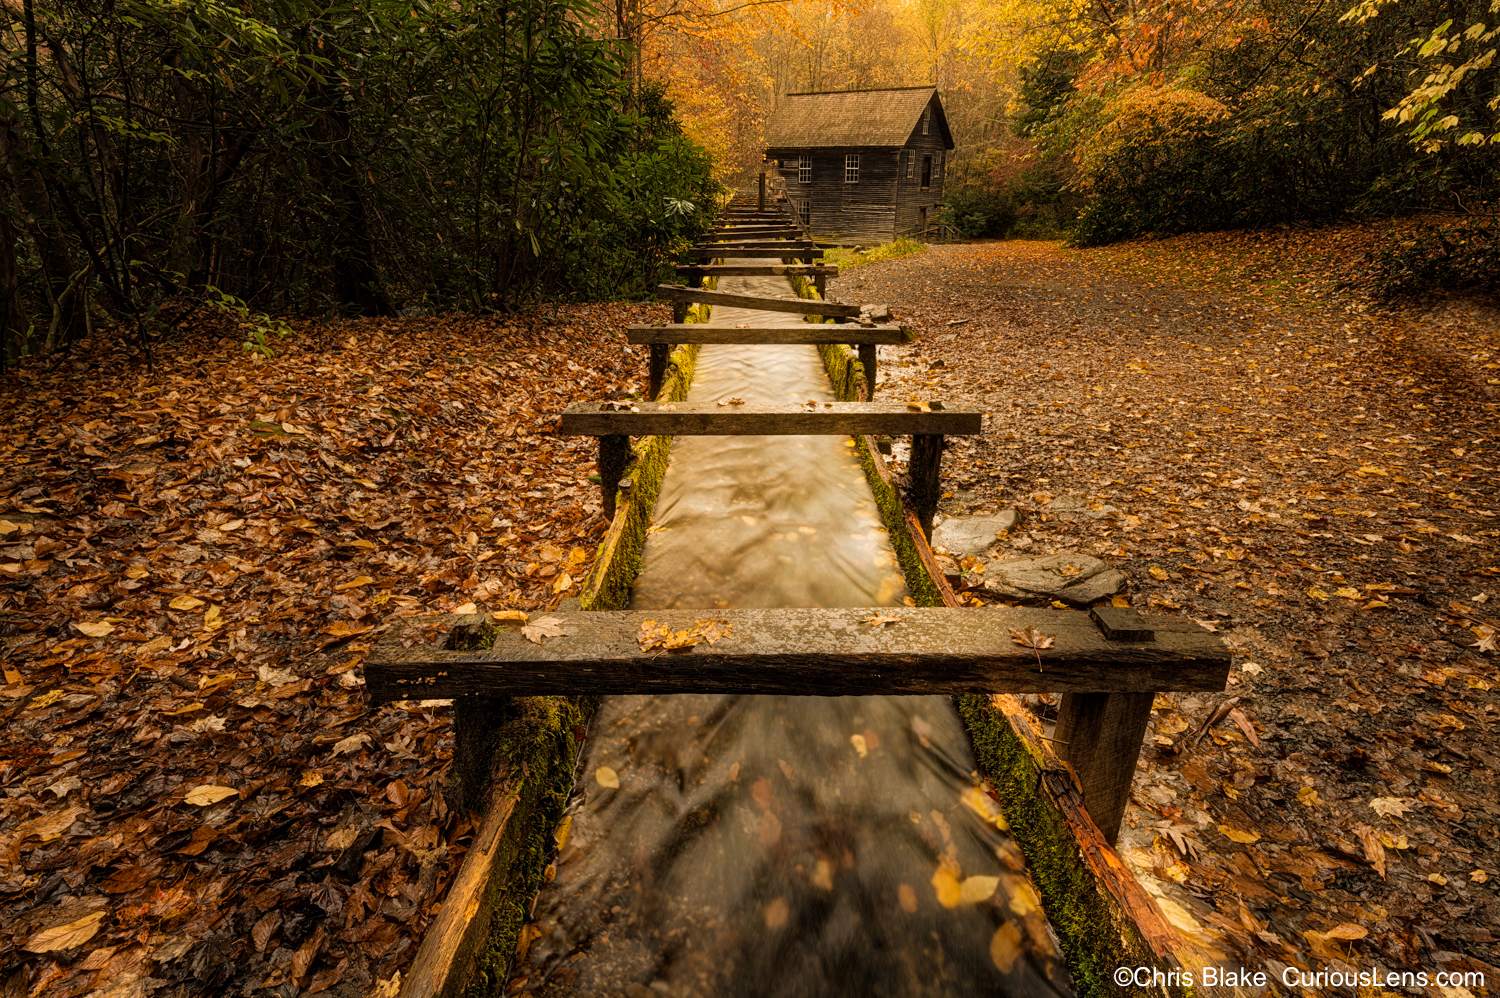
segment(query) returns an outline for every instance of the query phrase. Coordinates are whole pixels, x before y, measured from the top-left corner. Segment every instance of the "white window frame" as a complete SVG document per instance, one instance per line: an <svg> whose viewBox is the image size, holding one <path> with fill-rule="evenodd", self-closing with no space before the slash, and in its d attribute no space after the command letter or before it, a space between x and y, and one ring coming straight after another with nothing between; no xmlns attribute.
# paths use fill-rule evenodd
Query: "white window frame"
<svg viewBox="0 0 1500 998"><path fill-rule="evenodd" d="M845 154L844 182L847 184L859 182L860 160L860 154Z"/></svg>
<svg viewBox="0 0 1500 998"><path fill-rule="evenodd" d="M810 225L810 200L805 198L797 201L797 213L799 222L804 228Z"/></svg>
<svg viewBox="0 0 1500 998"><path fill-rule="evenodd" d="M905 174L905 178L910 181L915 179L916 150L910 148L905 151L907 159Z"/></svg>
<svg viewBox="0 0 1500 998"><path fill-rule="evenodd" d="M939 151L936 158L934 180L942 180L945 161L945 151Z"/></svg>
<svg viewBox="0 0 1500 998"><path fill-rule="evenodd" d="M812 177L812 156L809 154L803 154L799 156L798 169L798 178L800 183L811 183Z"/></svg>
<svg viewBox="0 0 1500 998"><path fill-rule="evenodd" d="M930 127L930 108L924 110L921 121L921 133L928 136Z"/></svg>

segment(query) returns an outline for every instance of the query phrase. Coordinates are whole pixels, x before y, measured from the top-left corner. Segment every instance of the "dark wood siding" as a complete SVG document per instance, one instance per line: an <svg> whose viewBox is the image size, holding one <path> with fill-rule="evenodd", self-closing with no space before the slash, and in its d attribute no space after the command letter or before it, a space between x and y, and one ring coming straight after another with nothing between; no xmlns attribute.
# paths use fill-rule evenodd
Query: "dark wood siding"
<svg viewBox="0 0 1500 998"><path fill-rule="evenodd" d="M886 242L894 238L896 217L897 157L894 149L865 147L803 150L768 150L767 156L781 161L780 175L785 181L788 198L794 202L809 201L809 230L817 238L841 241ZM845 159L850 153L860 156L859 181L852 183L845 182ZM807 152L813 156L811 180L806 184L799 180L799 157Z"/></svg>
<svg viewBox="0 0 1500 998"><path fill-rule="evenodd" d="M926 207L928 223L935 221L937 207L942 201L947 169L946 145L937 122L937 106L935 96L929 107L932 117L928 135L922 135L919 121L901 152L901 164L897 185L895 231L897 235L912 234L921 231L921 209ZM932 176L930 186L922 188L923 159L926 155L932 157ZM915 154L915 166L911 180L907 179L906 156Z"/></svg>

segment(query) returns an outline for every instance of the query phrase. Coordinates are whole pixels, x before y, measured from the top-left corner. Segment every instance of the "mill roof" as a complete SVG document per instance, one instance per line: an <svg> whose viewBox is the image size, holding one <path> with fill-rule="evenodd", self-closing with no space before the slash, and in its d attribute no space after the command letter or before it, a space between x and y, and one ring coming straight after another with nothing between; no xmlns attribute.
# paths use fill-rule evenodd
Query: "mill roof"
<svg viewBox="0 0 1500 998"><path fill-rule="evenodd" d="M920 87L789 94L779 103L766 125L766 147L772 149L847 147L903 147L918 124L922 113L937 92L935 86ZM939 100L934 102L936 123L947 149L953 149L955 145Z"/></svg>

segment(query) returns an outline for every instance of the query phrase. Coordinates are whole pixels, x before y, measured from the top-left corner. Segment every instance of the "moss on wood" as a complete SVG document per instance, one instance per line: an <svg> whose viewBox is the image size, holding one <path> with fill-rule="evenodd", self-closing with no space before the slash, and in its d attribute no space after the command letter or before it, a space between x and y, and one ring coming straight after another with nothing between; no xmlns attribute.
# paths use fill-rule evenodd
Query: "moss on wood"
<svg viewBox="0 0 1500 998"><path fill-rule="evenodd" d="M493 872L481 903L489 910L489 928L485 941L475 959L464 990L465 998L487 998L500 994L516 948L517 938L529 912L554 846L554 834L572 791L579 742L596 705L595 697L519 697L511 698L464 698L479 701L468 706L472 721L491 724L494 735L489 741L491 769L503 780L503 791L515 801L499 845Z"/></svg>

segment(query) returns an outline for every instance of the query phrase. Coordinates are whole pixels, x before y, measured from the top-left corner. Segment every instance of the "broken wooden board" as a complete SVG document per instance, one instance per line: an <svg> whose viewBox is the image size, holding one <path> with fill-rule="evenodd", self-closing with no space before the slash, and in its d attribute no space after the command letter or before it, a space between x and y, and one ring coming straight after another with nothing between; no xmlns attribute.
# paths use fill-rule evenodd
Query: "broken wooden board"
<svg viewBox="0 0 1500 998"><path fill-rule="evenodd" d="M526 627L541 627L540 643L526 638L520 621L499 620L482 625L493 634L494 646L484 651L450 651L421 637L452 617L401 617L365 661L366 686L372 702L417 698L586 694L742 693L822 696L990 692L1222 692L1229 672L1231 654L1218 637L1177 618L1154 618L1155 642L1112 642L1082 613L1026 608L923 608L772 609L538 612ZM677 651L641 650L641 634L662 626L697 643ZM1053 640L1041 650L1016 643L1011 633L1028 628Z"/></svg>
<svg viewBox="0 0 1500 998"><path fill-rule="evenodd" d="M791 297L785 298L768 298L689 288L678 285L658 285L656 292L658 298L667 301L702 303L721 306L812 315L831 316L837 318L857 318L860 314L860 306Z"/></svg>
<svg viewBox="0 0 1500 998"><path fill-rule="evenodd" d="M628 409L600 409L618 404L593 401L572 404L562 412L561 434L590 436L699 435L970 435L982 432L982 412L959 410L920 411L899 403L827 402L814 404L748 402L740 404L698 403L633 403Z"/></svg>
<svg viewBox="0 0 1500 998"><path fill-rule="evenodd" d="M700 323L636 325L627 326L627 342L634 344L683 343L768 344L812 344L835 343L858 344L903 344L915 338L908 328L894 325L836 324L805 323L786 326L758 327L747 326L741 327L717 326Z"/></svg>

